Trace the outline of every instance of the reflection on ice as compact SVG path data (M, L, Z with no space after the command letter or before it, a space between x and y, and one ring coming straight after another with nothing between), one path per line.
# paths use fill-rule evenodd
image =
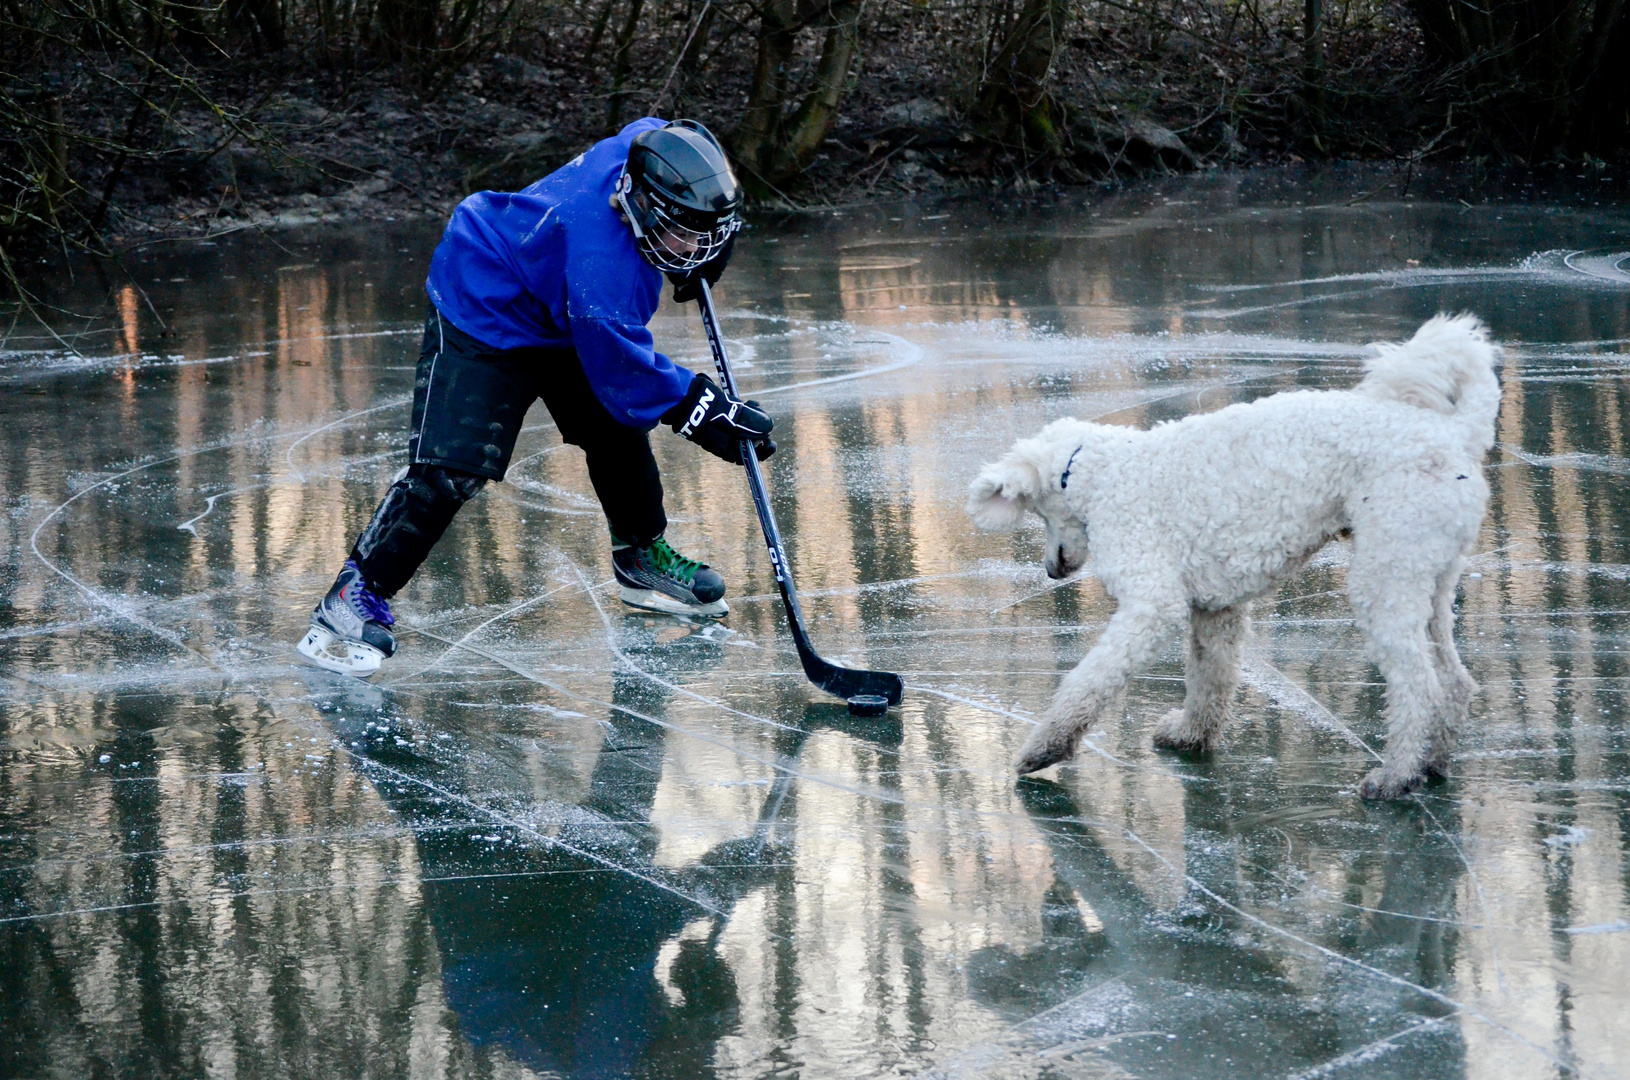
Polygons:
M56 298L97 318L0 345L10 438L0 456L1 530L14 573L0 577L0 1002L5 1075L759 1075L1481 1077L1630 1076L1623 1026L1630 903L1623 866L1630 779L1625 710L1630 505L1623 496L1630 295L1617 281L1630 233L1622 213L1425 204L1289 207L1208 177L1081 206L767 222L748 235L719 296L744 385L774 408L783 439L768 476L814 635L828 655L905 672L907 702L887 718L858 723L802 680L739 475L658 434L674 532L727 575L734 612L725 627L634 614L617 603L588 476L540 411L523 434L510 478L470 505L398 605L404 647L372 686L299 665L291 646L342 551L399 465L423 262L434 233L280 237L294 255L244 244L150 257L136 272L169 330L163 335L134 289ZM1482 690L1451 779L1402 806L1363 805L1350 788L1381 743L1382 689L1344 607L1345 549L1333 545L1258 609L1236 730L1210 760L1176 761L1150 752L1149 728L1183 693L1175 643L1070 768L1016 784L1009 761L1055 687L1111 614L1098 581L1045 579L1038 533L976 534L961 509L967 479L1015 437L1063 414L1142 426L1284 389L1355 381L1366 341L1402 335L1437 308L1477 310L1508 344L1491 513L1461 596L1460 644ZM694 314L664 308L653 329L680 362L705 363Z

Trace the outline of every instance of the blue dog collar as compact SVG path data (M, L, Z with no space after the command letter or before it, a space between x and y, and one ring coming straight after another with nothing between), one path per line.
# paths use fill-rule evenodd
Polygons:
M1074 460L1085 444L1078 446L1072 453L1061 476L1060 485L1062 490L1066 490L1068 481L1073 465Z

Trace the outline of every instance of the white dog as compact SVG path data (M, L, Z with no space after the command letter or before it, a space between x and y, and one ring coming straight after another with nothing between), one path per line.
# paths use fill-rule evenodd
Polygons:
M1088 559L1118 609L1095 646L1064 680L1016 763L1021 775L1072 757L1083 734L1186 619L1189 627L1184 707L1163 717L1154 733L1158 748L1203 752L1215 746L1235 694L1250 603L1337 536L1352 536L1347 593L1387 687L1388 740L1384 762L1365 779L1360 793L1369 798L1398 798L1443 771L1475 687L1452 642L1454 591L1485 512L1488 490L1480 465L1492 443L1501 390L1492 370L1497 351L1475 317L1439 315L1403 345L1381 345L1363 380L1350 391L1291 391L1145 430L1059 419L984 469L970 487L969 513L983 529L1014 528L1033 509L1047 524L1047 572L1056 579L1070 575Z

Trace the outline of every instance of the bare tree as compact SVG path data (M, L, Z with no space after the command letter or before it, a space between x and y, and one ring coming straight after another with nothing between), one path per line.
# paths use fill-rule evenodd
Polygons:
M972 116L984 137L1018 150L1027 158L1041 155L1062 156L1066 140L1061 105L1049 89L1055 61L1062 46L1071 6L1067 0L1027 0L989 64L979 86Z
M761 189L785 184L806 168L836 120L847 89L851 65L857 57L862 0L768 0L762 5L757 53L747 105L733 139L733 152L748 174L746 182ZM809 29L825 30L820 52L806 88L792 85L800 34ZM795 108L788 106L802 88L802 96Z

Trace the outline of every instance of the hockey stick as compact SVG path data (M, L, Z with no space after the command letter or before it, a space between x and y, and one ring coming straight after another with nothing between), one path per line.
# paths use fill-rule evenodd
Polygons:
M769 501L758 459L749 440L740 443L740 452L779 589L788 614L792 636L806 676L819 688L849 701L853 712L879 711L900 702L904 685L899 675L888 672L850 669L830 663L817 654L810 643L778 528ZM740 398L728 365L709 284L702 279L698 300L706 333L723 389L733 398Z

